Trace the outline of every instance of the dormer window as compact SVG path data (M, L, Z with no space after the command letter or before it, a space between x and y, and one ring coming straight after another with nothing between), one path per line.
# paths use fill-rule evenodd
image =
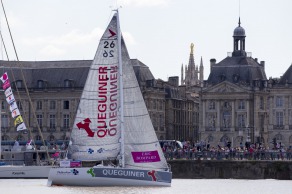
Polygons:
M41 88L40 89L45 87L44 81L42 80L38 80L37 83L37 88Z
M17 80L15 83L16 87L18 88L22 88L23 87L22 84L23 86L23 81L21 80Z
M65 80L64 81L64 87L67 88L71 88L72 86L72 80L67 79Z

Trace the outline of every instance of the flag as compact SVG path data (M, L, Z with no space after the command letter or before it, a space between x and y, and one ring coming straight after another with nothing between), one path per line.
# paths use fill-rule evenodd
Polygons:
M21 115L19 115L19 117L18 115L14 121L14 124L16 127L22 123L23 123L23 119Z
M5 83L6 80L8 80L8 75L6 71L0 78L3 83Z
M11 113L12 117L14 118L20 115L20 112L18 108L16 109L14 109Z
M14 101L10 104L9 109L10 107L10 112L11 112L16 109L18 109L18 107L15 101Z
M19 124L16 128L17 128L17 131L26 130L27 129L24 123Z
M12 90L10 86L9 89L8 87L5 91L5 96L7 97L11 95L12 94Z
M5 90L10 87L10 82L11 81L7 80L3 83L2 88L3 86L3 90Z
M16 101L15 100L15 99L13 94L12 94L6 98L8 104L10 104Z

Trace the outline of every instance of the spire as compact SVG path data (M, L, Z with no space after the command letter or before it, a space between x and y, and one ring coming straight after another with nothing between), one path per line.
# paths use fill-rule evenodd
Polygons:
M194 44L192 42L190 47L191 49L190 55L191 54L193 54L194 46Z
M238 21L239 27L241 23L240 18L239 16L239 23Z

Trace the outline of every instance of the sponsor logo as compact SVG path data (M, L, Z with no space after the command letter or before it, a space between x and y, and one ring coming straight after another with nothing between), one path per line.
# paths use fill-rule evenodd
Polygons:
M132 156L135 163L144 163L159 162L160 160L160 158L157 150L153 151L149 151L139 152L132 152Z
M94 174L93 168L91 168L86 172L89 174L93 177L95 177L95 172Z
M57 174L60 175L73 175L71 174L76 175L80 174L79 173L79 171L75 169L71 169L73 170L68 171L70 170L66 171L57 171Z
M145 177L145 173L140 171L125 170L111 169L104 169L102 172L103 175L105 176L109 176L113 177L111 176L126 177Z
M147 173L149 177L150 175L152 179L152 181L157 181L156 175L155 174L155 170L151 170L153 171L150 171Z

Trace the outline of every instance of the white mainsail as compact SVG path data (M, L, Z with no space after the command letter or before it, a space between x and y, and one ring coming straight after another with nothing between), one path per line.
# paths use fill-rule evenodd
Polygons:
M104 160L117 157L120 154L124 159L125 167L135 169L167 169L168 167L153 127L137 80L122 35L120 42L118 39L119 28L117 14L115 14L101 39L93 62L90 68L89 73L80 102L71 137L73 143L71 147L74 159L91 160ZM120 105L120 99L119 80L122 79L123 91L123 101ZM123 127L124 138L121 138L121 121L124 120ZM122 75L119 74L119 65L122 64ZM121 59L117 56L120 48L121 50ZM124 153L121 149L121 144L124 149ZM122 109L124 114L119 113ZM119 48L119 43L121 43L121 47ZM121 63L117 60L123 61Z
M118 73L118 47L117 24L117 17L114 16L103 35L101 39L87 78L81 98L72 131L71 137L72 145L70 147L73 159L92 160L105 160L116 157L120 151L120 138L121 134L120 127L120 116L118 110L120 106L119 99L119 92L118 88L119 84Z

